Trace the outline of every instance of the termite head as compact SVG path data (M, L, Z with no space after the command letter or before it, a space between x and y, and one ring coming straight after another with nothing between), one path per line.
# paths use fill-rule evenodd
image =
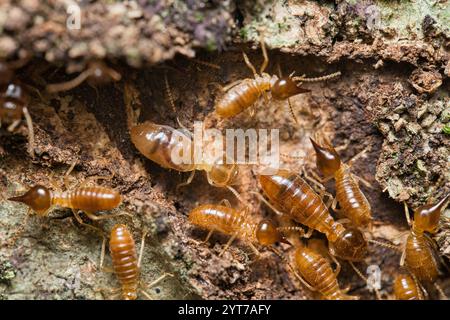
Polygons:
M256 237L258 241L261 245L269 246L281 241L283 239L282 238L276 227L270 220L264 219L258 225L256 231Z
M134 290L123 290L122 295L123 299L126 300L136 300L137 298L137 292Z
M361 261L367 256L368 252L368 248L367 241L363 233L359 230L355 228L350 227L350 228L345 229L335 242L330 243L330 249L336 256L349 261Z
M424 205L417 208L414 212L414 227L419 230L428 232L432 233L436 233L438 228L440 216L446 205L447 205L450 198L450 194L449 194L435 204Z
M272 98L276 100L284 100L295 95L303 93L310 92L310 90L302 88L298 85L298 83L293 80L291 76L283 77L275 81L271 88Z
M7 200L24 203L32 209L38 214L41 215L45 214L51 205L51 194L50 190L43 186L39 185L33 187L27 192L24 195L10 198Z
M341 160L338 154L334 148L331 144L327 143L327 146L320 146L317 142L310 138L311 141L316 153L316 163L317 167L325 177L333 176L336 171L339 170L341 164Z

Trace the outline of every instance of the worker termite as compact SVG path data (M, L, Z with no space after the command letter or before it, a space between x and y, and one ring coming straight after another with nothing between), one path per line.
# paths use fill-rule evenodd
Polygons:
M231 236L225 247L220 254L219 257L224 253L235 238L241 239L247 242L258 257L259 252L253 243L257 243L264 246L269 246L284 240L279 230L270 220L266 219L258 220L249 215L248 209L238 210L231 208L230 204L226 202L227 206L210 204L202 205L192 210L189 215L189 221L195 225L205 229L210 230L204 242L208 241L214 231L218 231L227 235Z
M299 274L297 276L306 287L312 291L317 291L322 294L323 297L328 300L355 300L360 299L356 296L352 296L345 293L349 290L348 289L344 290L340 289L337 277L340 271L340 265L338 264L337 270L333 270L330 263L322 256L306 246L299 246L295 251L295 267Z
M190 184L194 177L196 170L205 171L208 182L212 185L218 187L226 187L239 198L240 198L236 190L232 186L236 181L239 171L238 166L231 161L222 158L218 158L211 162L203 162L197 163L194 158L194 145L193 138L189 131L183 126L177 116L177 121L184 130L179 130L169 126L157 124L149 121L140 124L134 125L129 124L131 140L137 149L147 158L155 162L164 168L171 169L181 172L191 172L191 174L186 182L178 185L178 187ZM168 94L170 105L175 110L166 75L166 89ZM128 113L133 113L129 109Z
M336 196L332 205L332 209L337 212L342 212L342 214L352 221L356 227L369 228L372 226L372 221L371 208L367 199L360 189L356 179L362 180L350 172L351 163L361 156L366 150L352 158L348 163L343 163L335 149L327 139L323 136L323 145L318 144L316 141L310 138L316 153L316 163L319 170L324 176L324 181L334 178L336 183ZM338 202L340 206L340 209L335 208Z
M396 276L394 282L394 295L396 300L424 300L424 292L417 280L412 275L405 273L401 273Z
M118 224L112 228L110 236L109 247L112 261L113 269L111 270L103 266L105 251L106 237L103 242L102 247L100 266L103 271L115 273L119 281L121 286L120 288L111 290L113 292L121 291L122 298L125 300L136 300L137 298L138 291L141 291L149 300L151 297L146 291L141 288L142 285L140 279L140 269L145 241L146 233L142 236L142 239L139 258L137 256L135 242L131 234L126 225ZM147 287L152 287L167 277L172 275L166 273L151 283Z
M14 131L20 123L23 115L25 118L28 130L28 152L34 159L34 138L33 123L29 111L28 112L29 97L23 85L16 81L13 81L15 74L15 70L21 68L28 63L31 56L27 54L26 56L14 61L4 61L0 60L0 126L1 128L2 122L9 125L7 129L10 132Z
M281 168L276 174L270 175L259 175L259 181L263 191L269 200L269 202L263 197L259 195L261 199L280 215L287 215L296 221L310 228L310 231L315 230L325 234L329 242L329 248L331 254L348 261L360 261L364 259L368 251L367 241L361 231L356 228L352 227L347 228L339 222L334 220L322 199L298 174L290 172Z
M269 62L269 60L264 41L261 35L261 47L264 59L260 69L259 75L256 70L245 53L243 53L243 57L246 64L253 73L254 78L241 79L230 84L222 89L225 93L223 97L216 103L215 109L217 114L223 118L229 118L235 116L254 105L259 98L263 96L265 101L269 102L268 93L269 91L273 100L287 100L292 114L296 122L298 122L293 111L289 98L302 93L310 92L310 90L301 87L302 82L315 82L328 80L338 77L342 73L338 72L317 78L307 78L303 76L298 77L294 77L292 72L291 76L278 78L276 75L270 75L264 72Z
M51 190L45 186L41 185L37 185L31 188L23 195L9 198L8 200L23 203L36 212L40 216L47 216L52 207L58 206L72 209L73 215L80 224L93 227L84 223L77 210L83 211L87 217L93 220L97 220L106 219L122 215L121 213L117 214L99 215L94 214L94 212L109 210L116 208L121 204L122 200L120 193L113 189L107 187L97 186L86 186L89 180L86 180L81 186L69 187L67 181L68 176L75 166L74 162L65 175L65 179L66 191L62 191L53 182L55 190ZM102 177L90 177L93 179L104 178Z
M51 84L47 85L47 92L53 93L70 90L78 86L85 81L90 85L94 87L99 85L103 85L115 81L120 81L122 75L115 70L109 67L103 62L99 60L95 60L90 62L89 62L86 70L82 72L75 78L66 82Z
M28 130L28 152L31 157L34 158L34 136L33 123L28 109L29 97L22 85L15 83L8 83L5 88L0 89L0 127L3 122L9 125L7 129L10 133L15 130L22 120L23 115L25 118Z

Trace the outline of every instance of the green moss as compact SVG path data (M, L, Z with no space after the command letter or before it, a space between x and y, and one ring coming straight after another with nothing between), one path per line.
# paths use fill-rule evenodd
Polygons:
M450 124L446 124L443 128L443 130L442 128L443 133L450 135Z

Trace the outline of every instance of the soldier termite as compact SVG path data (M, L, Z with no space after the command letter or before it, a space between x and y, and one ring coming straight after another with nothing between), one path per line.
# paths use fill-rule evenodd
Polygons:
M351 220L356 227L371 228L372 224L372 217L370 204L360 188L356 179L362 180L350 172L351 163L361 156L366 150L356 156L347 163L343 163L335 149L327 139L323 136L323 145L321 145L311 138L310 139L316 152L316 161L317 167L324 176L324 181L334 178L336 183L336 196L332 205L332 209L337 212L342 212L342 214ZM340 209L335 208L338 202L340 206Z
M226 93L216 104L215 110L218 115L223 118L229 118L235 116L254 105L259 98L263 96L265 101L269 102L268 93L269 91L273 100L287 100L294 120L298 123L292 108L289 98L299 94L311 91L301 87L302 82L311 82L324 81L338 77L342 73L338 72L321 77L313 78L307 78L303 76L298 77L294 77L292 72L291 76L279 78L275 75L270 75L264 72L269 62L268 56L262 34L260 41L264 60L260 68L259 75L256 70L245 53L243 53L243 57L246 64L253 73L254 78L241 79L230 84L222 89Z
M76 163L73 163L65 175L64 181L66 186L66 191L62 191L56 184L52 183L55 190L51 190L45 186L41 185L37 185L31 188L23 195L9 198L8 200L23 203L36 212L40 216L47 216L52 207L58 206L72 209L73 215L80 224L97 229L94 227L84 223L77 210L83 211L87 217L93 220L98 220L112 218L123 214L96 215L95 212L107 210L111 210L118 207L122 201L122 197L119 192L110 188L99 186L86 186L89 180L93 179L106 178L104 177L92 177L87 180L80 186L70 187L66 179L75 166Z
M280 215L286 215L298 222L310 228L310 231L316 230L326 235L329 242L330 254L349 261L361 261L366 257L368 250L367 241L362 232L356 228L352 227L347 228L339 222L334 220L322 199L298 174L282 169L275 174L271 175L259 175L259 181L263 191L269 200L269 202L260 196L261 199Z
M145 241L146 233L143 234L142 239L139 257L137 255L135 243L131 234L126 225L118 224L112 228L110 236L109 247L112 261L113 269L109 269L103 266L105 251L105 245L106 239L105 237L102 246L101 259L100 266L103 271L115 273L120 283L120 288L110 291L114 292L121 291L121 295L124 300L136 300L140 290L149 300L152 297L141 287L140 270L143 252ZM149 288L154 286L167 277L172 275L166 273L147 286Z
M408 224L411 228L405 244L403 250L395 246L379 242L380 241L369 240L370 242L390 248L394 250L401 251L402 255L400 261L400 266L405 265L411 274L416 278L419 283L432 283L439 292L442 297L447 297L436 281L439 275L439 269L441 260L438 255L437 246L427 233L433 234L436 233L439 226L439 219L442 212L445 208L450 198L450 193L435 204L429 204L421 206L414 210L414 220L411 222L407 205L404 203L405 214Z
M253 243L256 243L265 246L269 246L284 240L281 234L282 230L276 227L273 222L267 219L257 219L249 215L247 208L243 210L238 210L231 208L230 204L226 201L226 206L210 204L202 205L193 209L189 215L189 221L195 225L205 229L210 230L204 242L208 241L214 231L218 231L227 235L231 236L225 247L220 254L219 257L224 253L235 238L239 238L249 244L249 245L258 257L259 252Z
M94 87L99 85L103 85L115 81L120 81L122 75L115 70L109 67L103 62L99 60L95 60L90 62L89 62L86 70L82 72L75 78L66 82L51 84L47 85L47 92L53 93L70 90L78 86L85 81L90 85Z

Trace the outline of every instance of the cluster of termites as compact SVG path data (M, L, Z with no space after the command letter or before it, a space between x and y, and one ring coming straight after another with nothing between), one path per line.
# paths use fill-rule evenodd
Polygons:
M331 300L356 299L360 297L348 293L350 287L342 288L338 281L341 263L346 260L381 300L379 268L375 265L376 276L365 277L354 263L362 263L370 253L369 244L378 244L402 252L400 264L404 270L396 276L393 287L396 299L425 299L428 295L424 285L435 284L440 294L445 295L436 283L441 263L436 252L436 245L429 235L437 231L440 215L450 200L450 194L433 204L425 205L415 210L413 223L405 204L406 217L411 229L403 249L368 238L374 224L371 207L359 184L369 185L365 180L355 175L351 169L353 163L364 154L366 150L344 163L335 148L323 133L310 138L316 161L316 171L303 169L301 173L283 169L268 175L257 175L261 192L252 192L275 213L274 219L255 217L234 187L239 177L239 167L232 163L223 164L223 158L210 164L176 163L171 156L174 150L181 150L184 144L193 145L193 138L187 130L181 131L170 126L147 121L142 123L129 123L131 141L141 154L162 167L180 172L191 172L189 179L177 187L191 184L195 171L205 171L208 182L213 186L228 189L240 200L241 208L233 207L226 198L219 204L203 204L191 210L187 220L193 225L209 231L205 240L207 242L215 230L230 237L220 254L225 253L234 240L238 239L248 244L257 258L260 254L259 245L268 248L281 258L305 287L320 294L322 298ZM271 100L287 101L294 120L298 123L289 98L311 91L302 87L303 83L325 81L338 77L340 72L318 77L271 75L265 72L269 61L264 41L260 41L264 60L258 73L244 52L244 62L253 73L253 78L241 79L226 86L215 105L215 113L220 119L230 118L255 107L262 97L267 104ZM24 194L8 198L12 201L23 203L40 216L47 216L54 206L71 209L76 221L103 234L103 230L84 222L79 212L94 221L113 218L121 214L98 214L98 212L113 210L122 204L122 195L114 189L85 182L76 186L68 186L67 179L75 164L65 174L65 191L52 182L52 187L36 184ZM139 256L133 237L125 224L115 224L109 235L109 246L113 267L110 271L116 274L121 285L118 290L124 299L136 299L139 291L151 298L142 286L139 275L145 237L144 232ZM8 130L13 132L24 116L28 125L29 153L34 158L34 141L33 126L28 109L29 100L23 86L14 79L14 71L27 63L23 60L0 62L0 123L8 124ZM101 61L91 61L85 70L70 81L47 85L47 92L52 93L70 90L86 81L91 87L121 80L121 74ZM326 252L315 250L310 239L313 232L321 233L327 240ZM329 194L323 184L334 179L336 195ZM107 236L104 235L100 261L103 270L110 270L103 266ZM170 105L175 110L166 74L165 87ZM281 242L290 248L285 253L276 246ZM150 285L155 285L168 275L164 274ZM178 125L184 128L177 116Z

